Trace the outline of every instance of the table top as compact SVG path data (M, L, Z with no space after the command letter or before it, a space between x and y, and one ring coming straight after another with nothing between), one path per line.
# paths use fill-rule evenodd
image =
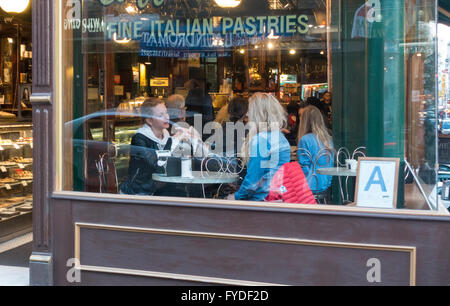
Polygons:
M171 183L192 184L217 184L232 183L236 182L239 177L238 174L223 173L215 172L208 172L204 171L202 176L202 171L193 171L193 177L182 177L180 176L168 177L164 174L153 174L152 176L153 180L161 182Z
M318 174L334 176L351 176L356 177L357 175L357 170L351 170L344 167L334 167L332 168L318 168L317 171Z

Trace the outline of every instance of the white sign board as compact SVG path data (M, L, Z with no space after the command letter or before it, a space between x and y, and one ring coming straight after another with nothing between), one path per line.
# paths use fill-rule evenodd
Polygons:
M360 207L383 208L396 208L397 199L399 164L400 160L397 158L359 158L358 163L358 172L356 181L355 198L356 206Z

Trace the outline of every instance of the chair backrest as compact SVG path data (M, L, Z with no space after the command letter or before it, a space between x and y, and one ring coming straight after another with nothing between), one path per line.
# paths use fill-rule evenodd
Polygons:
M87 154L87 175L85 179L85 187L87 192L106 193L118 194L118 182L114 158L116 155L116 148L112 144L104 142L88 142L86 146Z
M270 186L269 194L266 199L266 201L273 202L278 202L300 204L317 204L314 196L311 190L301 167L298 162L292 162L284 165L277 171L272 180Z

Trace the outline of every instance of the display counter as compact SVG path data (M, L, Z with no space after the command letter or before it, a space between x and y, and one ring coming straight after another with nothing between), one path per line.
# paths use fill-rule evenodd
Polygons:
M32 155L33 144L32 139L32 124L12 121L1 121L0 124L0 243L4 242L31 231L32 223L32 191L33 181L32 166L33 162Z

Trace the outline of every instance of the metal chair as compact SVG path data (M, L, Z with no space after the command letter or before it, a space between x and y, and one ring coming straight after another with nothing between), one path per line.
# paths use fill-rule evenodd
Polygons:
M333 158L332 152L328 149L324 148L319 151L315 158L313 158L312 154L307 150L303 148L298 148L298 157L299 163L302 157L307 159L309 165L312 165L312 170L309 174L308 172L307 181L310 182L315 179L316 185L315 183L316 189L310 188L318 204L327 204L326 195L328 194L325 192L319 192L318 188L319 184L319 178L316 172L319 167L324 167L328 166L330 162ZM321 162L322 157L326 157L325 162Z

